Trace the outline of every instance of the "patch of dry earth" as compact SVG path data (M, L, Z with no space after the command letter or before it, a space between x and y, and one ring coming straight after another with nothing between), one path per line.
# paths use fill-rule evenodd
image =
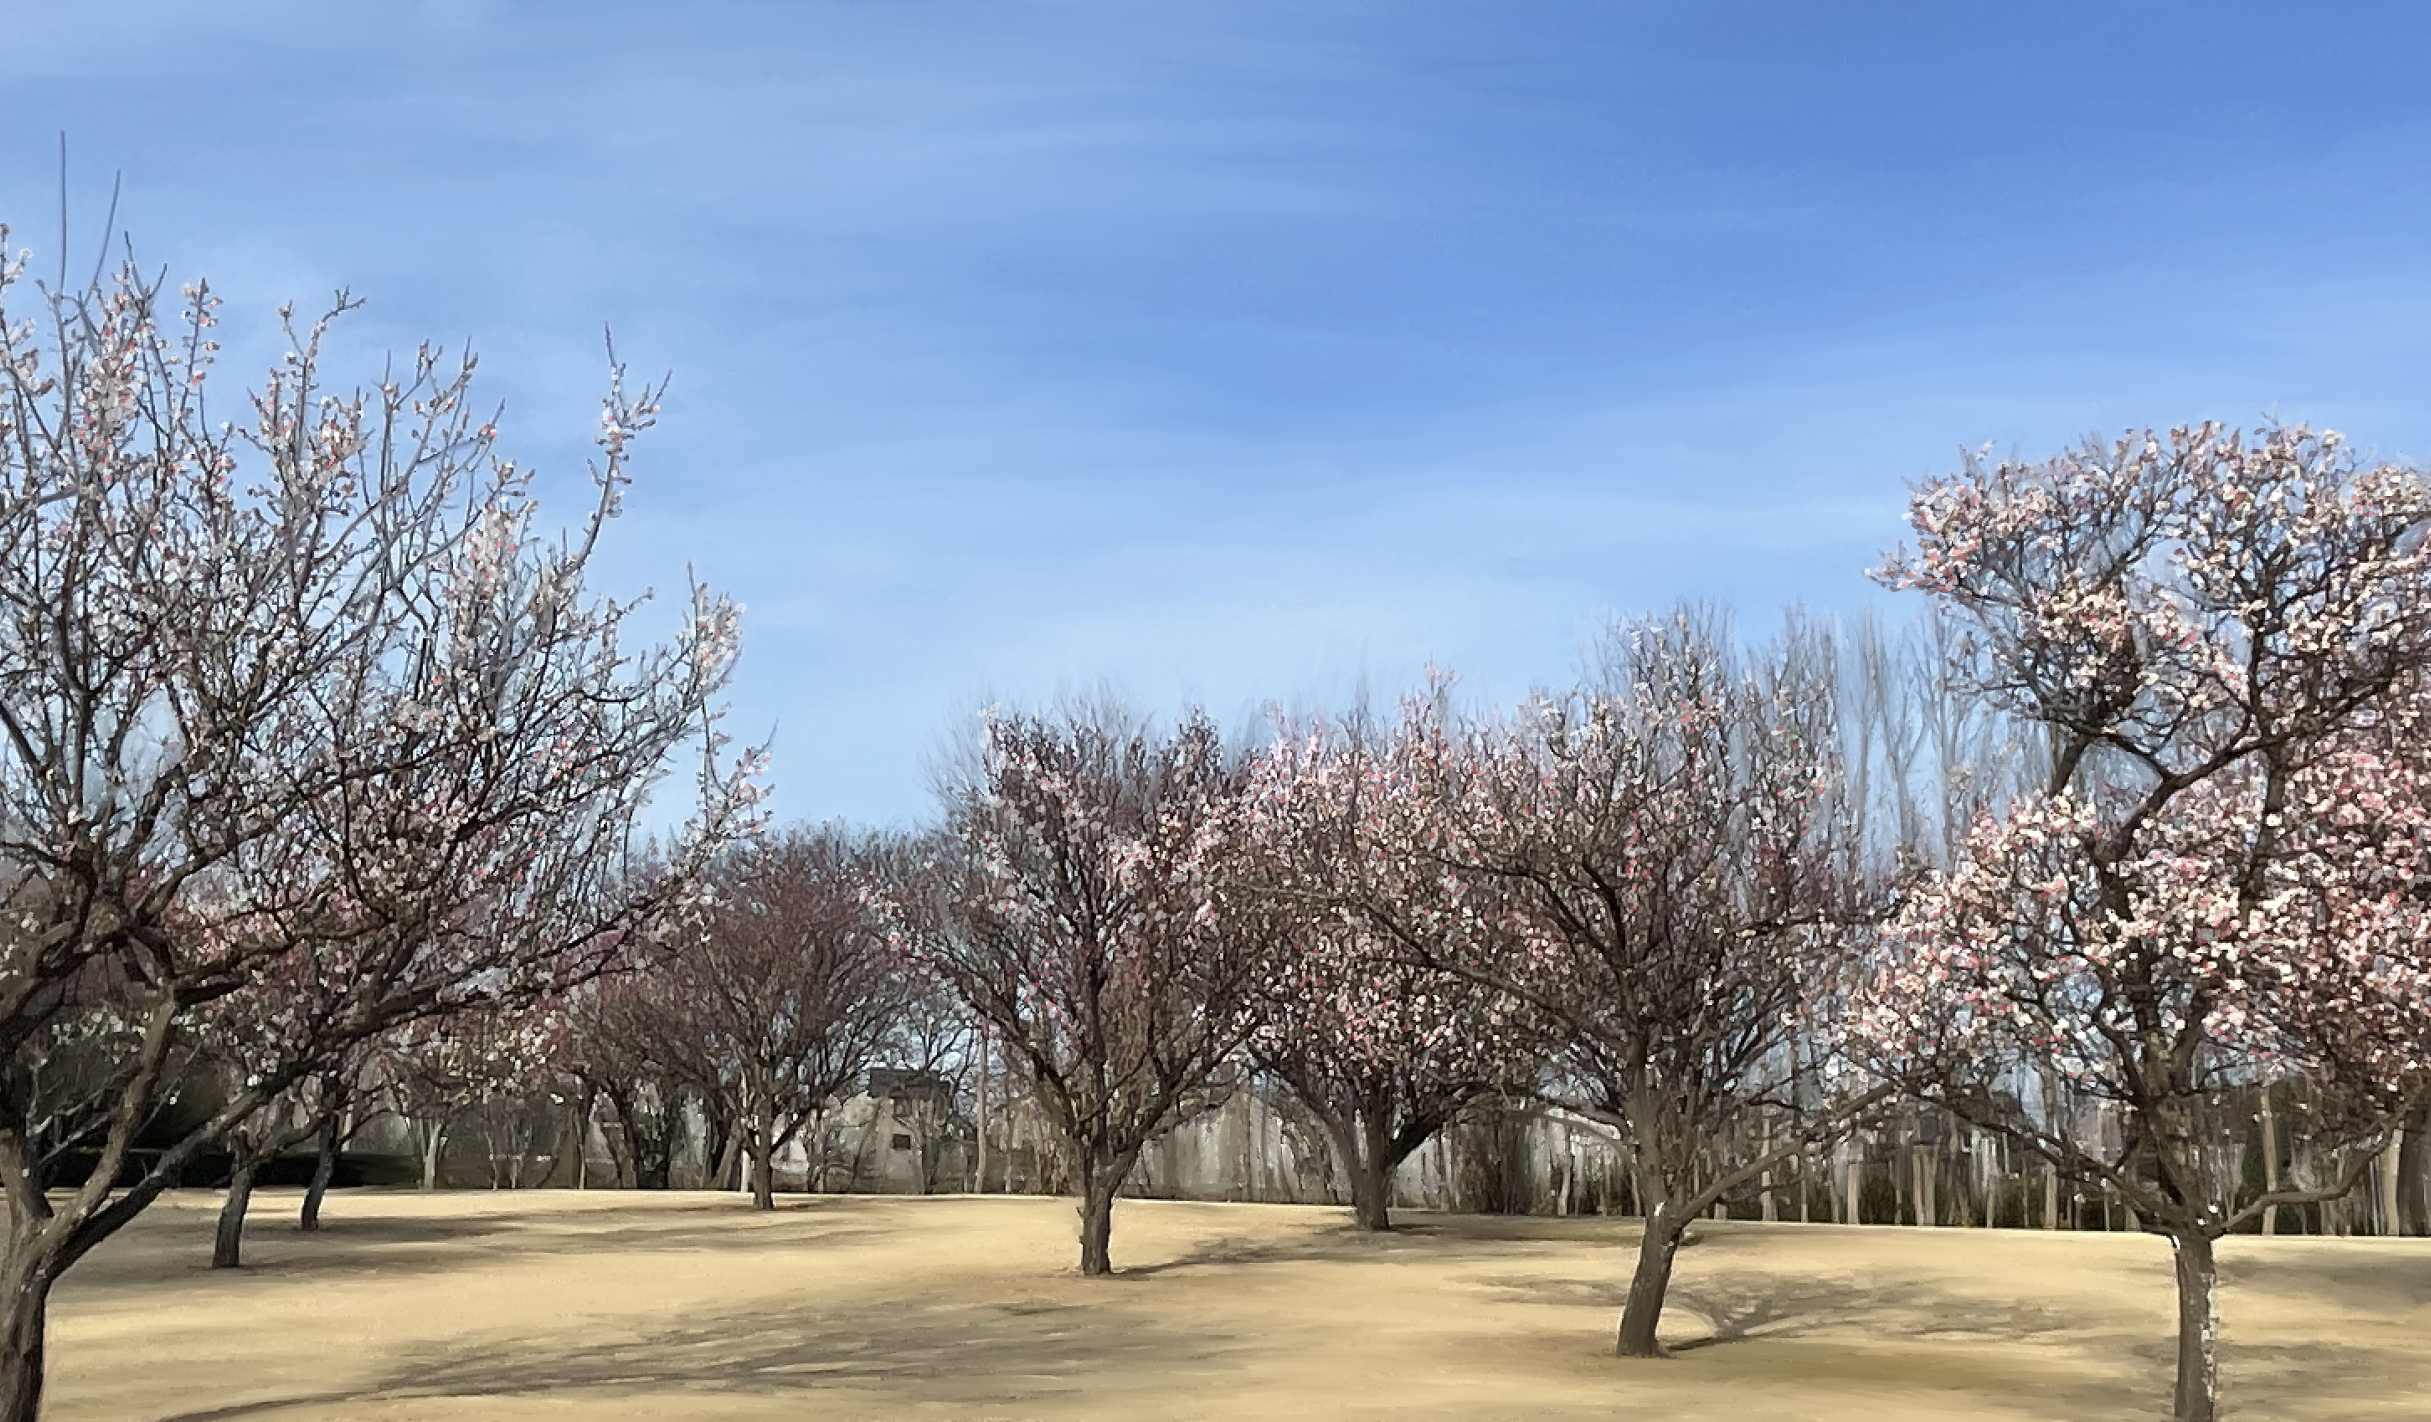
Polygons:
M241 1273L205 1269L215 1195L174 1195L77 1269L54 1302L52 1422L667 1418L985 1422L1137 1422L1141 1419L1442 1419L1731 1419L1735 1422L2095 1422L2166 1417L2172 1314L2166 1246L2145 1237L1714 1224L1681 1257L1666 1334L1679 1350L1668 1363L1623 1363L1608 1348L1637 1233L1629 1222L1408 1215L1403 1233L1362 1237L1332 1208L1124 1201L1117 1213L1115 1279L1075 1277L1072 1204L1045 1198L790 1197L770 1216L724 1194L346 1192L333 1196L319 1237L293 1230L294 1193L262 1192ZM2431 1241L2234 1240L2223 1247L2228 1416L2234 1420L2431 1418Z

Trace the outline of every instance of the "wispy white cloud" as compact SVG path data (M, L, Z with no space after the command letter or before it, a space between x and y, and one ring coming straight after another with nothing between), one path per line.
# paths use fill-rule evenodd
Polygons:
M127 174L126 219L147 259L210 274L231 300L232 371L276 353L259 313L346 283L373 301L345 338L364 357L429 336L475 339L514 446L570 502L601 382L603 323L638 367L678 374L607 572L625 586L678 586L688 566L749 604L742 723L778 726L783 809L896 819L921 810L920 751L981 694L1037 697L1111 676L1152 702L1337 698L1450 664L1489 698L1565 675L1601 618L1691 598L1851 606L1879 597L1862 572L1898 533L1903 486L1981 440L2038 452L2090 429L2205 416L2315 418L2391 450L2431 451L2431 273L2417 251L2431 114L2399 60L2423 18L2386 10L2370 45L2325 21L2274 86L2212 84L2251 18L2220 10L2199 31L2097 5L1875 20L1798 5L1493 7L1468 0L638 4L95 3L12 15L0 76L16 138L0 143L0 217L48 243L57 129L70 130L80 235L98 224L102 173ZM2091 43L2186 58L2131 85L2080 58Z

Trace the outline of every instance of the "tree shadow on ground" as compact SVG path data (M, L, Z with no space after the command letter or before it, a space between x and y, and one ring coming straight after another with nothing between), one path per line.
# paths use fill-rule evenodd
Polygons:
M2386 1405L2398 1400L2431 1397L2431 1364L2413 1347L2402 1354L2386 1347L2360 1346L2326 1336L2288 1344L2242 1335L2232 1328L2224 1336L2221 1347L2223 1416L2242 1418L2404 1417L2421 1415L2417 1410L2391 1411ZM2175 1335L2163 1333L2116 1339L2112 1345L2136 1358L2140 1370L2165 1390L2175 1367Z
M149 1239L144 1248L97 1251L69 1275L65 1287L92 1297L207 1278L296 1275L335 1278L485 1269L503 1258L599 1253L708 1252L734 1249L740 1233L754 1248L835 1247L888 1238L890 1232L865 1212L809 1204L767 1213L727 1207L697 1207L685 1202L637 1218L605 1210L594 1216L537 1210L442 1216L324 1214L319 1232L302 1232L290 1211L257 1212L248 1218L245 1234L246 1267L233 1274L208 1269L216 1210L186 1205L137 1222ZM165 1244L164 1234L184 1235L191 1243Z
M1172 1272L1211 1268L1305 1262L1344 1262L1401 1255L1421 1250L1435 1256L1445 1252L1437 1242L1420 1238L1348 1231L1320 1232L1282 1240L1252 1236L1225 1236L1200 1242L1186 1253L1168 1260L1125 1267L1117 1271L1121 1277L1148 1278Z
M811 1407L816 1389L837 1384L884 1387L893 1396L982 1400L999 1405L1065 1393L1079 1380L1115 1376L1151 1382L1185 1372L1220 1373L1242 1341L1200 1327L1186 1331L1087 1305L1036 1302L908 1306L892 1311L877 1301L851 1311L765 1309L693 1318L641 1335L568 1342L554 1338L494 1341L430 1349L399 1361L385 1376L355 1387L242 1402L171 1414L159 1422L230 1422L301 1406L339 1407L418 1398L476 1398L667 1390L735 1394L800 1394Z
M1704 1331L1666 1343L1675 1352L1760 1338L1794 1337L1858 1326L1878 1336L1932 1339L2022 1341L2084 1329L2084 1318L2029 1302L1959 1297L1921 1289L1906 1281L1867 1286L1846 1278L1755 1278L1673 1283L1665 1302L1666 1333L1681 1332L1692 1319L1703 1323ZM1617 1315L1627 1301L1627 1280L1500 1276L1472 1281L1509 1301L1595 1310Z
M2431 1307L2431 1254L2403 1248L2349 1249L2331 1245L2266 1253L2236 1253L2221 1258L2218 1266L2224 1291L2249 1290L2283 1296L2312 1296L2343 1307L2376 1313L2401 1313Z
M1541 1219L1530 1229L1524 1219L1480 1217L1455 1223L1434 1221L1403 1223L1386 1232L1367 1231L1348 1224L1284 1236L1228 1235L1206 1240L1176 1258L1120 1270L1123 1275L1144 1277L1197 1268L1308 1262L1409 1261L1413 1256L1448 1262L1511 1257L1515 1247L1533 1243L1559 1245L1566 1249L1604 1245L1635 1249L1642 1228L1635 1222L1601 1221L1596 1229L1549 1229Z
M1970 1344L2033 1344L2097 1359L2133 1360L2125 1374L2148 1381L2154 1397L2166 1397L2175 1364L2174 1318L2145 1306L2059 1308L2034 1301L1935 1288L1905 1277L1872 1283L1846 1277L1752 1277L1736 1272L1730 1277L1674 1283L1666 1302L1664 1340L1673 1354L1744 1343L1865 1336L1868 1348L1894 1342L1901 1357L1949 1348L1962 1358ZM2223 1344L2224 1390L2236 1415L2255 1417L2342 1416L2341 1404L2382 1405L2393 1399L2431 1395L2431 1353L2415 1354L2346 1340L2326 1331L2297 1343L2236 1328L2233 1324ZM2403 1313L2431 1293L2425 1259L2391 1255L2377 1258L2245 1260L2224 1279L2224 1295L2251 1289L2317 1295L2349 1310ZM1471 1281L1509 1300L1596 1311L1614 1320L1626 1302L1627 1279L1496 1276Z
M596 1336L469 1339L402 1356L360 1385L179 1413L163 1422L237 1422L315 1404L336 1412L382 1400L591 1394L656 1389L797 1397L816 1416L822 1389L883 1389L890 1398L976 1407L1032 1406L1049 1414L1077 1389L1217 1386L1261 1340L1157 1324L1093 1302L890 1303L875 1298L850 1309L782 1305L615 1327ZM1947 1289L1888 1268L1880 1278L1769 1272L1760 1230L1720 1226L1708 1236L1717 1268L1674 1283L1666 1340L1675 1353L1748 1344L1742 1358L1785 1380L1821 1369L1931 1371L1961 1389L2027 1388L2038 1398L2080 1397L2089 1416L2121 1399L2166 1400L2174 1340L2166 1305L2144 1297L2060 1309L1962 1284ZM483 1267L505 1253L728 1250L743 1231L756 1249L811 1248L886 1239L905 1225L897 1203L812 1196L772 1216L722 1201L676 1202L645 1212L496 1213L426 1219L374 1216L333 1220L332 1249L309 1267L336 1273ZM2431 1395L2431 1356L2339 1338L2334 1322L2286 1344L2236 1323L2238 1293L2331 1300L2342 1309L2398 1316L2431 1300L2431 1257L2405 1251L2326 1248L2223 1259L2231 1329L2223 1352L2231 1413L2252 1418L2363 1415L2395 1398ZM1305 1262L1461 1265L1506 1260L1506 1270L1461 1269L1447 1279L1488 1299L1594 1312L1600 1332L1621 1310L1637 1221L1419 1218L1383 1235L1336 1224L1266 1236L1213 1232L1178 1258L1123 1269L1115 1278ZM267 1278L303 1269L309 1248L265 1255ZM208 1249L207 1214L190 1209L176 1226ZM1580 1248L1617 1251L1609 1274L1580 1258ZM1538 1276L1518 1272L1557 1253L1562 1261ZM2167 1289L2167 1264L2154 1261L2159 1288ZM1995 1362L2014 1383L1988 1380ZM2023 1356L1996 1345L2032 1344Z

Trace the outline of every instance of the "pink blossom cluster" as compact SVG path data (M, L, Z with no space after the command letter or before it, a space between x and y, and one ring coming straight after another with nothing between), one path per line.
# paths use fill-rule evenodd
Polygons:
M1852 996L1851 1039L1895 1077L1928 1086L2046 1062L2078 1090L2164 1123L2232 1076L2301 1075L2369 1120L2420 1087L2431 1064L2431 894L2431 808L2422 731L2431 646L2431 485L2403 465L2362 465L2336 434L2275 427L2250 438L2209 424L2085 447L2042 464L1979 461L1918 491L1912 515L1918 546L1887 561L1885 580L1935 594L1972 625L1967 670L1978 686L2052 739L2052 784L1976 824L1952 865L1920 877L1887 927Z

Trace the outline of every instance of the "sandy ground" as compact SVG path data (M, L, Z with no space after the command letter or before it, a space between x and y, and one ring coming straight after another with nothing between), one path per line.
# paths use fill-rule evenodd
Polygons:
M1407 1215L1404 1233L1357 1236L1337 1209L1124 1201L1116 1214L1115 1279L1077 1278L1070 1203L1028 1198L787 1198L772 1216L716 1194L338 1192L319 1237L293 1230L294 1192L260 1194L243 1272L205 1269L215 1195L175 1194L74 1271L53 1304L52 1422L675 1418L1134 1422L1138 1419L2056 1419L2067 1422L2166 1417L2172 1312L2166 1247L2145 1237L1715 1224L1681 1257L1667 1321L1673 1360L1624 1363L1608 1347L1637 1232L1629 1222ZM2223 1246L2227 1416L2234 1419L2431 1418L2431 1241L2237 1240Z

